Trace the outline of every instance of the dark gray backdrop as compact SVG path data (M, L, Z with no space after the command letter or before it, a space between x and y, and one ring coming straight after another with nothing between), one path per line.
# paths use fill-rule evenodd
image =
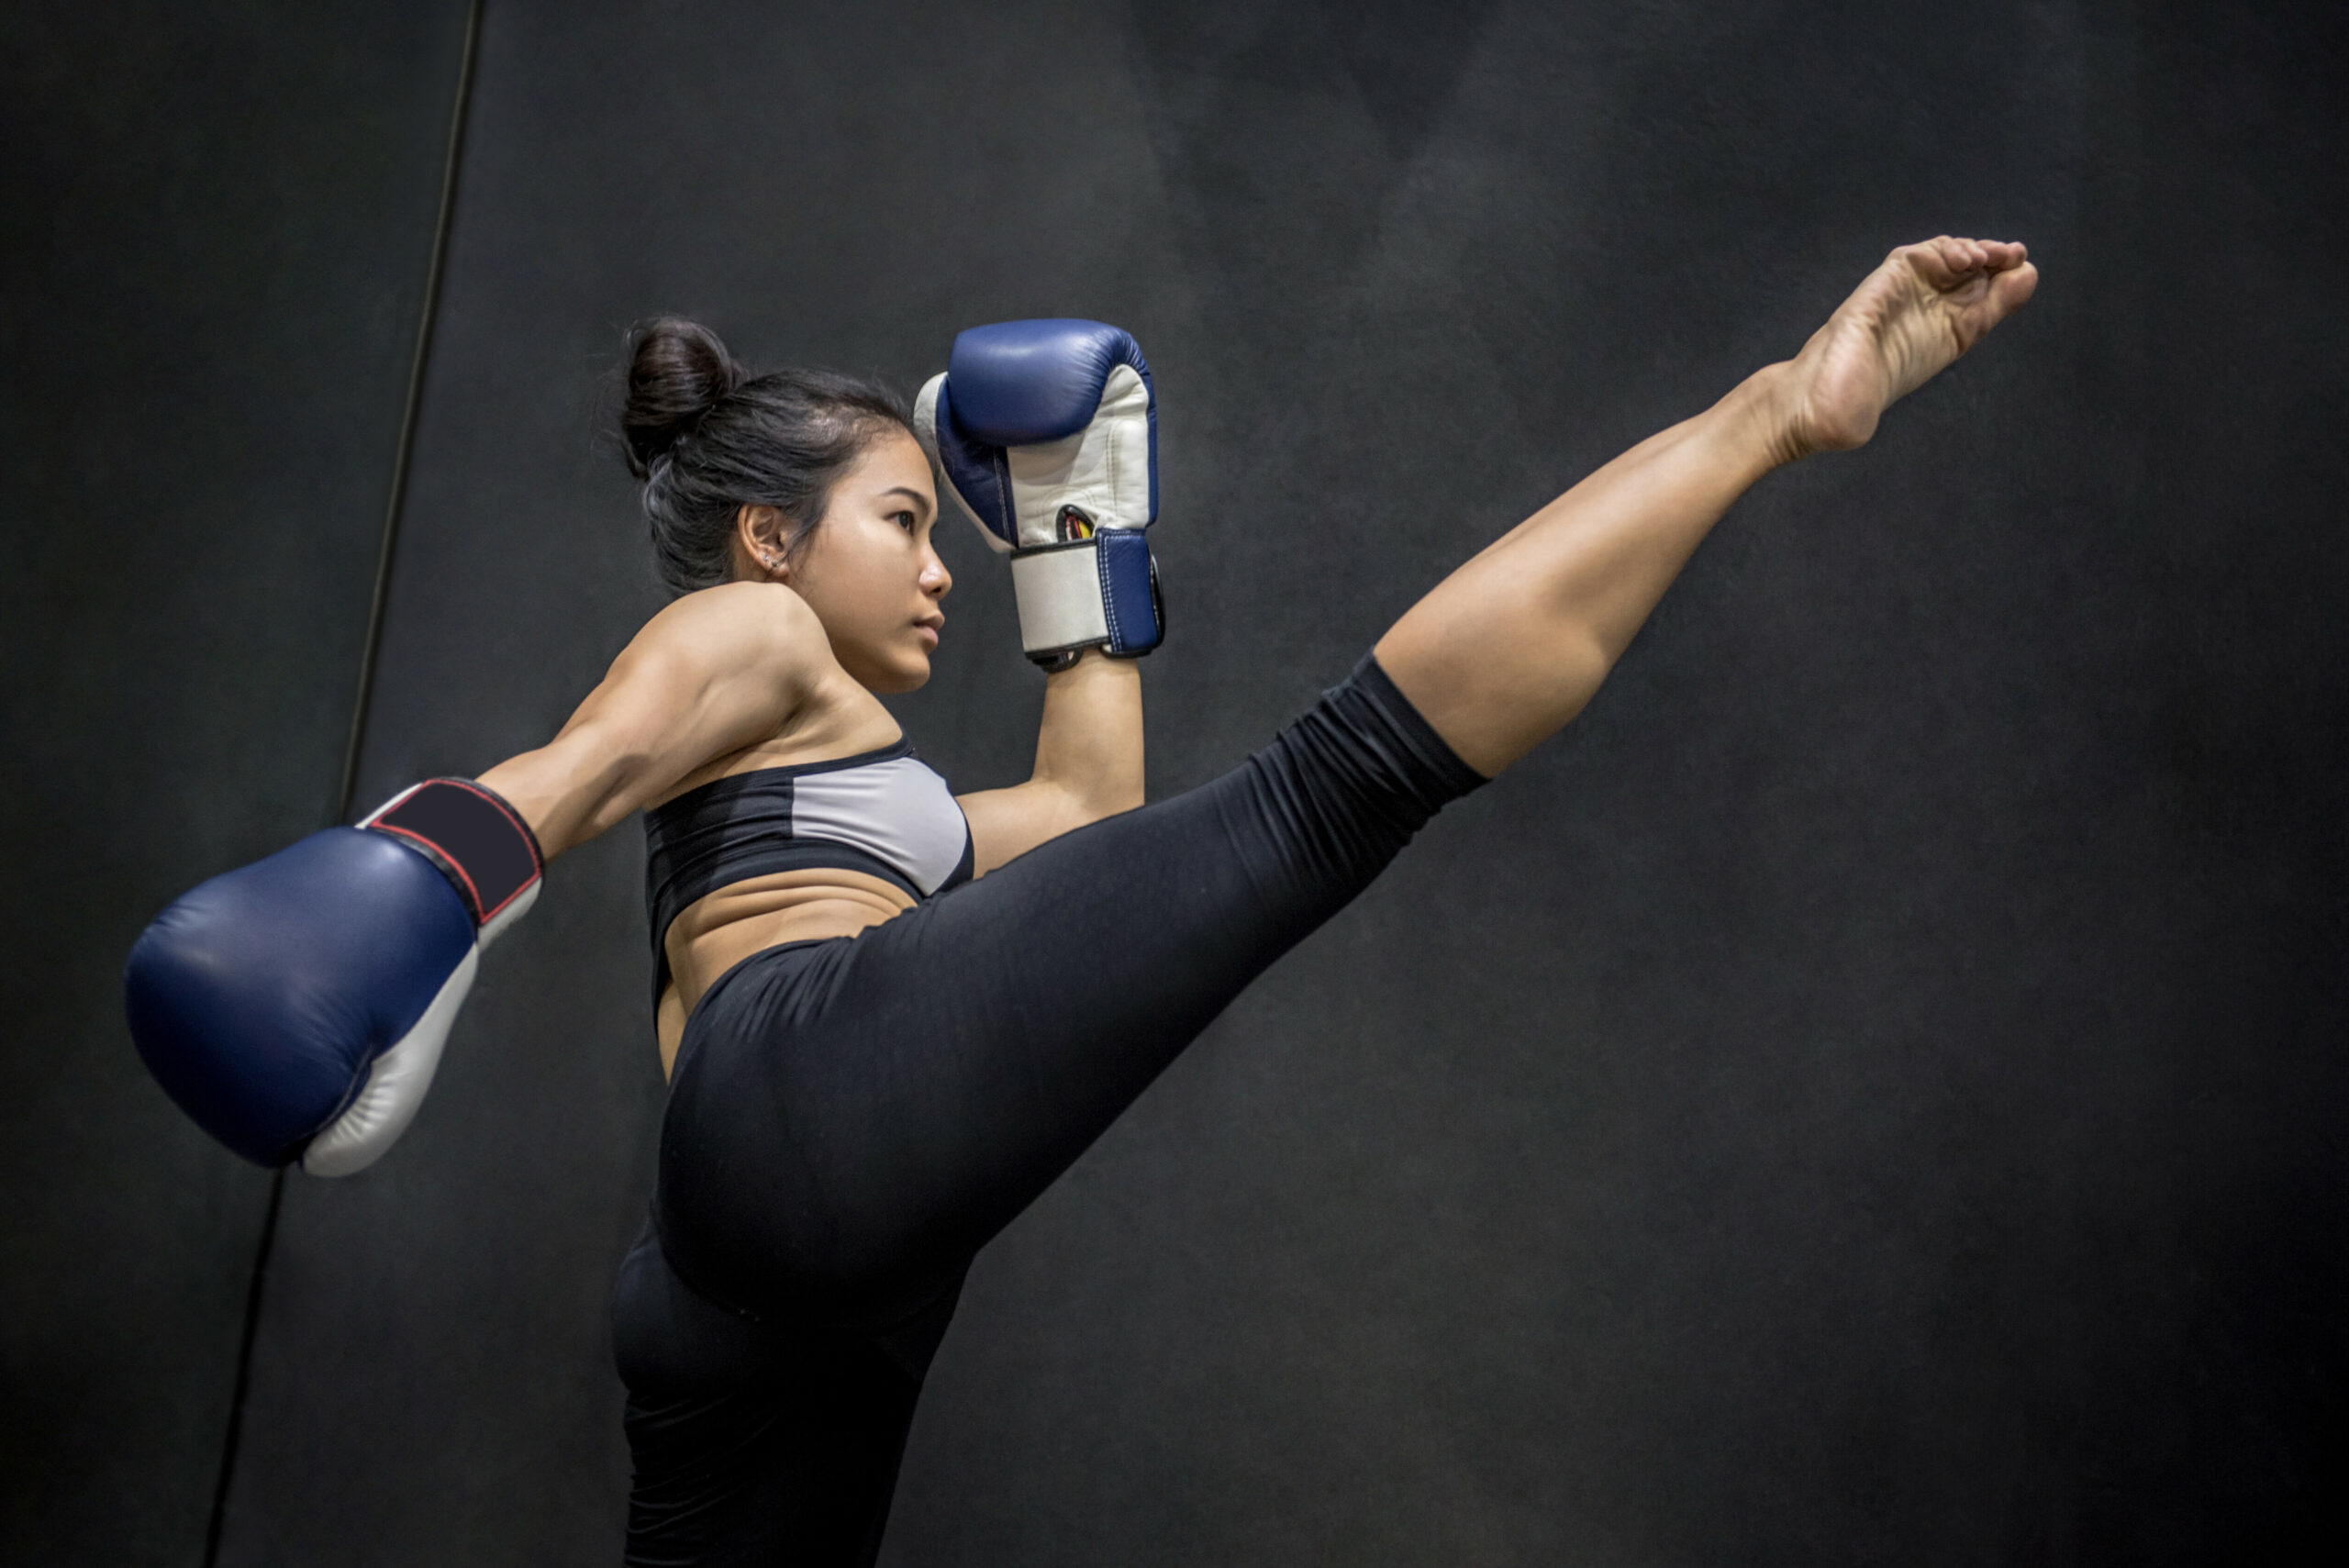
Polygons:
M2194 1562L2338 1551L2343 1279L2343 544L2334 470L2343 400L2341 28L2318 7L1377 5L534 6L490 5L359 795L540 742L659 600L618 462L589 439L597 381L634 317L696 313L754 363L821 362L918 383L962 325L1029 314L1097 315L1137 331L1162 388L1171 646L1147 666L1153 793L1197 783L1267 737L1447 566L1607 456L1792 349L1887 246L1943 228L2026 239L2046 274L2031 311L1888 419L1876 447L1775 478L1731 517L1574 730L1440 822L1377 889L1264 980L979 1266L914 1430L889 1562ZM177 886L300 831L331 787L462 24L453 6L400 22L240 20L195 93L226 188L279 174L289 233L332 226L350 253L273 252L292 300L221 317L254 226L190 174L145 175L106 62L40 77L48 211L141 212L182 247L181 297L80 305L125 367L183 378L192 395L120 407L65 302L136 247L125 236L9 292L11 587L12 717L12 917L28 929L11 1054L41 1088L12 1113L9 1357L13 1514L112 1560L195 1560L262 1184L182 1129L129 1062L108 986L130 931ZM627 1475L602 1316L611 1266L639 1221L659 1109L633 828L562 862L539 911L496 951L424 1117L392 1158L352 1181L287 1187L221 1560L243 1565L613 1560ZM901 714L958 786L1018 776L1037 708L996 563L962 534L941 673ZM61 375L119 429L122 455L48 481ZM175 498L184 539L141 533L156 491ZM398 144L355 176L354 121Z
M44 4L0 7L0 1024L9 1088L0 1108L0 1558L27 1563L195 1564L203 1551L268 1178L211 1145L154 1088L128 1047L117 990L123 954L146 921L183 888L325 824L334 811L437 203L462 36L463 6Z

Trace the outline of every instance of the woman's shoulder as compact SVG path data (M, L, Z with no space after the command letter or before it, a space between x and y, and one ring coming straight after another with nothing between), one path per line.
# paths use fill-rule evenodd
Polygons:
M658 612L638 635L633 647L647 652L662 652L736 669L774 661L787 664L835 664L820 620L796 592L783 584L741 582L718 585L683 595Z
M631 646L629 655L663 667L665 682L680 703L702 701L718 688L765 687L770 693L772 723L681 778L663 800L721 776L867 752L896 743L903 733L881 703L841 668L816 613L792 589L780 584L736 583L685 595L657 614Z

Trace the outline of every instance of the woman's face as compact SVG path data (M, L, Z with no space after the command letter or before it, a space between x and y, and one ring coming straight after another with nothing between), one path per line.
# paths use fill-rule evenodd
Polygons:
M796 555L759 574L788 584L818 613L836 658L850 675L870 690L885 693L913 691L926 683L945 617L939 606L952 580L930 542L938 509L928 460L911 435L898 429L874 439L835 484L825 513Z

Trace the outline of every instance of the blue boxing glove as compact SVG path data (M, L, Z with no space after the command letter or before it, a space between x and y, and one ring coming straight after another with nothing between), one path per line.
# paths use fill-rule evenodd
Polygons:
M313 1174L344 1175L373 1162L405 1129L419 1106L484 947L535 902L544 858L520 814L490 791L467 780L438 779L410 787L354 827L321 830L256 863L211 879L173 903L140 935L125 969L126 1006L136 1048L166 1093L200 1126L234 1151L269 1167L297 1160Z
M1163 638L1163 610L1145 531L1157 512L1156 407L1148 366L1130 334L1098 322L1045 318L965 329L955 339L948 371L924 385L916 406L916 431L946 492L999 553L1010 555L1024 650L1047 669L1063 667L1089 646L1128 658L1149 652Z

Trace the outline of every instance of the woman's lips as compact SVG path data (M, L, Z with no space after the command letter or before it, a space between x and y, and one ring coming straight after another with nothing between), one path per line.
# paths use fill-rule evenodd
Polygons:
M939 646L943 619L942 616L925 618L916 623L916 628L923 637L926 648L934 649Z

